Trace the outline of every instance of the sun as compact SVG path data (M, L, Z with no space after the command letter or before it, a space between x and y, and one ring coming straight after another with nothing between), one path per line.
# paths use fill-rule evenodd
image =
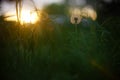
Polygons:
M38 16L36 12L24 11L22 11L21 14L20 22L23 24L24 23L32 23L33 24L37 22L38 20Z
M21 24L31 23L31 24L35 24L39 20L39 17L38 15L37 12L33 11L32 12L30 10L23 10L21 11L21 17L19 18L20 19L20 22ZM6 21L17 21L17 16L16 16L16 12L9 12L5 14L5 16L10 16L10 17L5 18ZM12 16L11 16L12 15Z

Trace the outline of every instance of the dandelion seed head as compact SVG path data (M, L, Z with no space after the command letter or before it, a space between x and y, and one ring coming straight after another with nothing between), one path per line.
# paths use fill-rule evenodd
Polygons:
M73 8L72 15L81 15L81 12L79 8L75 8L74 10Z
M79 24L81 21L82 17L79 15L72 15L70 21L71 19L71 23L74 24Z
M70 10L71 16L70 20L72 24L79 24L81 21L82 17L81 16L81 12L79 8L71 8Z
M86 18L91 18L92 20L96 20L97 18L97 14L95 10L91 7L84 7L81 11L81 15Z

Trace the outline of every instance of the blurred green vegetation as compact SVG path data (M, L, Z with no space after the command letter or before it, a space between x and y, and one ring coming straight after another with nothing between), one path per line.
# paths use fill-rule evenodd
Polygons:
M48 14L53 15L64 15L68 12L67 11L66 5L62 4L52 4L45 6L44 9Z

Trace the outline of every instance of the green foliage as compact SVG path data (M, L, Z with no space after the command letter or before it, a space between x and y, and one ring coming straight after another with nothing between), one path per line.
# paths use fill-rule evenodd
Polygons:
M65 10L66 12L66 6L62 4L52 4L47 6L43 9L49 14L54 15L58 15L62 14L62 15L66 13Z

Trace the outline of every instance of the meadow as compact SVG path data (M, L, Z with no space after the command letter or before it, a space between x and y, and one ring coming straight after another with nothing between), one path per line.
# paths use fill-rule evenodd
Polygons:
M119 55L119 41L119 31L119 27L114 28L112 27L116 25L119 26L119 18L112 18L111 21L106 22L102 24L100 24L96 21L92 21L92 20L88 18L86 22L81 22L81 23L77 25L77 29L76 29L74 24L71 24L69 20L66 20L65 24L60 25L56 23L49 18L45 19L42 21L35 24L28 24L20 25L19 23L13 22L4 21L1 15L0 20L0 66L1 80L119 80ZM117 30L112 30L115 29Z

